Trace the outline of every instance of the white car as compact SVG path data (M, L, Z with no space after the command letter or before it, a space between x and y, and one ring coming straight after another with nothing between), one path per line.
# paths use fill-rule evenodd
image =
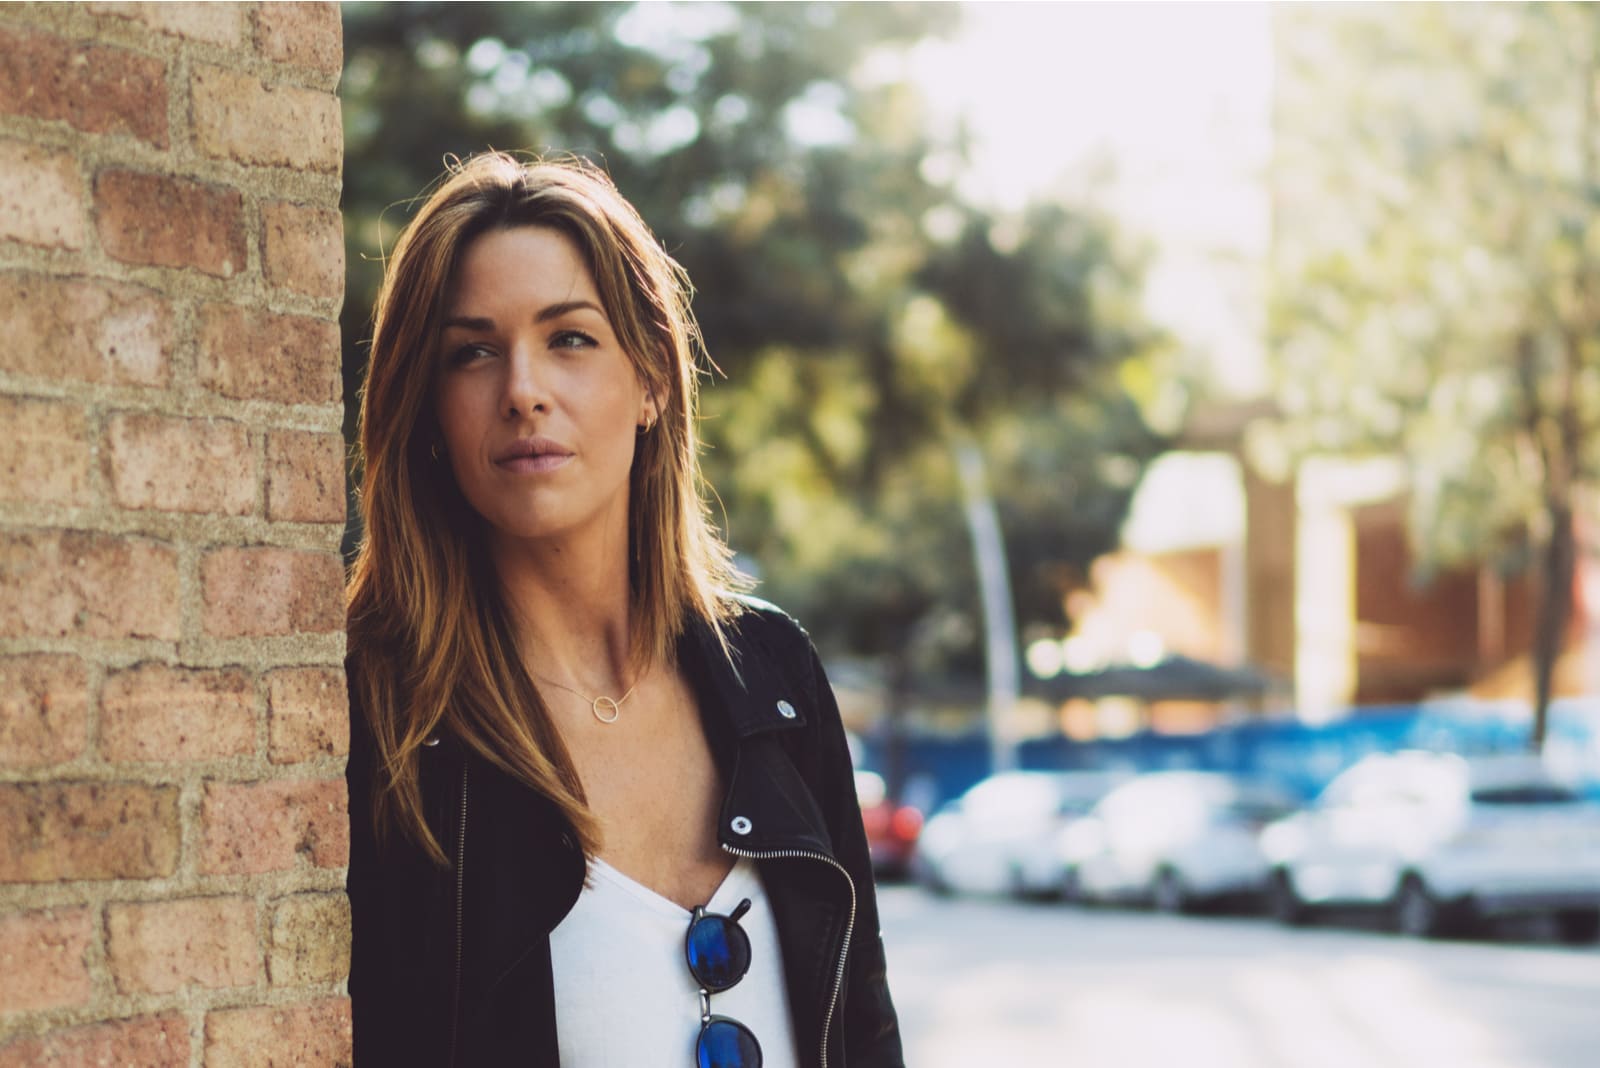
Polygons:
M1387 909L1397 931L1420 936L1465 931L1482 917L1529 912L1554 914L1564 940L1583 943L1600 937L1600 809L1554 780L1536 756L1525 754L1465 757L1449 753L1410 751L1366 757L1331 781L1314 806L1263 831L1262 846L1273 864L1272 908L1280 921L1303 923L1315 909L1330 906L1375 906Z
M1000 773L975 784L961 797L943 806L923 827L912 866L920 881L936 890L976 894L1032 895L1056 892L1060 887L1060 869L1054 862L1052 843L1063 826L1080 817L1125 776L1095 771L1018 771Z
M1294 799L1274 786L1216 772L1168 771L1144 774L1113 790L1097 804L1089 817L1063 830L1056 849L1067 899L1077 901L1126 901L1148 903L1164 911L1178 911L1225 898L1258 895L1266 889L1269 869L1256 840L1261 827L1295 809Z

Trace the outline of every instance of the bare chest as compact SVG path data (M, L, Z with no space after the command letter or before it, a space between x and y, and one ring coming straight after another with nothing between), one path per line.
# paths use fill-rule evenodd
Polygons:
M696 710L687 701L633 709L633 717L574 733L567 741L591 808L600 821L602 836L601 854L611 866L687 909L704 903L721 883L735 859L719 848L716 837L717 816L722 798L721 781Z

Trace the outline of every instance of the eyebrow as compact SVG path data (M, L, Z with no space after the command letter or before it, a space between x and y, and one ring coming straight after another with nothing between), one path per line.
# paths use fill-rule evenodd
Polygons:
M598 305L586 300L559 302L543 308L535 317L536 322L547 322L575 311L590 310L604 317L604 311ZM475 331L488 331L494 328L494 322L491 318L460 316L447 318L443 324L443 328L457 328Z

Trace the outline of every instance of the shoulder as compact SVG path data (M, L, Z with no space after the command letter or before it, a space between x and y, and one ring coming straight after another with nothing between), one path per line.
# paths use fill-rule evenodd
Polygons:
M811 688L821 667L818 655L809 633L794 617L773 603L748 595L731 598L732 610L723 627L727 649L736 664L765 663L778 669L780 673Z
M753 596L740 594L729 598L731 609L729 617L725 624L730 643L737 646L741 640L752 640L804 649L808 654L812 649L812 642L805 628L791 615L773 603Z
M772 691L767 696L792 700L802 710L801 721L814 731L839 718L836 701L819 653L805 627L785 610L760 598L744 596L737 598L736 613L724 626L729 659L747 691Z

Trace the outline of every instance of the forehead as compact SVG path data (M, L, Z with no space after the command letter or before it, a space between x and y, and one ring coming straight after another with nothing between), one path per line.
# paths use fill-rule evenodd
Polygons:
M575 242L562 231L543 225L493 229L474 238L462 251L454 271L446 303L451 313L467 310L469 306L510 302L528 303L539 306L583 300L601 304L591 273Z

